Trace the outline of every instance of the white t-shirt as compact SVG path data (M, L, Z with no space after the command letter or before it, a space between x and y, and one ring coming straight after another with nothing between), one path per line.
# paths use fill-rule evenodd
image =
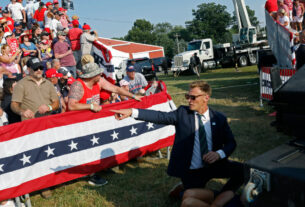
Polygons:
M8 6L8 10L9 10L12 16L12 18L15 22L17 20L21 20L23 19L22 10L24 10L24 6L23 8L22 4L18 3L12 4L11 2Z
M46 11L44 16L45 24L45 28L51 28L52 26L51 27L52 23L52 18L50 18L47 16L48 12L49 11Z
M56 36L57 31L63 29L63 28L61 24L61 22L56 19L52 19L52 21L50 25L50 30L53 30Z
M25 7L25 10L28 18L32 18L35 12L35 6L33 1L31 1L27 3Z
M279 21L281 25L284 25L286 21L287 23L288 21L288 25L286 26L285 27L289 29L290 28L290 24L289 26L290 22L288 17L284 15L283 17L279 17Z
M4 76L0 77L0 88L3 88L3 84L4 80L3 81L3 77Z
M35 11L39 8L40 2L36 2L35 1L34 6Z
M1 115L0 118L0 126L8 125L8 119L7 114L3 111L2 117Z

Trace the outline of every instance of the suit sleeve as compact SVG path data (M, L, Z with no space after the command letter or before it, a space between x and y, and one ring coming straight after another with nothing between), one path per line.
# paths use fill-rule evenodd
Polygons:
M177 110L170 112L164 112L156 111L152 110L138 109L138 117L135 119L140 120L141 120L158 124L172 125L176 125L177 121Z
M230 128L226 118L225 118L223 126L223 131L224 141L223 150L226 156L227 157L228 157L232 154L236 147L236 142L234 138L234 136Z

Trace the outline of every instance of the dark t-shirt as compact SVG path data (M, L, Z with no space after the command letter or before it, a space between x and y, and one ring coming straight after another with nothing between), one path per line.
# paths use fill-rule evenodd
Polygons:
M13 112L11 109L10 105L11 103L12 95L8 95L4 96L4 99L2 103L1 104L1 108L5 111L8 116L8 118L9 124L10 124L14 123L19 122L21 121L21 117Z

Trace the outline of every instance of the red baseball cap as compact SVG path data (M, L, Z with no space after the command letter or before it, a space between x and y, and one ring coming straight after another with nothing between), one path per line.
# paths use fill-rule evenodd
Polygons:
M59 3L58 0L53 0L53 4L58 4Z
M104 100L108 100L110 97L111 95L112 94L106 91L101 91L100 94L100 99Z
M91 29L90 25L86 24L83 26L83 30L91 30Z
M47 7L51 5L53 5L53 3L49 2L47 2L46 4L46 8Z
M58 9L58 10L62 12L68 11L67 10L61 7Z
M78 26L79 25L79 21L75 19L75 20L72 21L72 25L74 26Z
M52 69L48 69L46 72L46 78L50 78L57 77L59 78L63 76L63 74L57 72L56 69L50 68Z
M68 86L69 85L72 85L76 80L72 77L69 77L67 81Z

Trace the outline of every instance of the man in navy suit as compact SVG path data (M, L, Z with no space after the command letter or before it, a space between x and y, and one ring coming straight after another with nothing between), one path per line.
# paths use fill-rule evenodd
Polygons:
M183 195L183 199L182 206L223 206L234 197L234 192L243 184L243 164L231 161L227 159L233 152L236 146L236 142L227 121L226 117L222 114L208 107L208 102L211 95L211 88L205 81L197 81L190 84L189 92L185 96L190 106L180 106L177 110L170 112L163 112L139 109L130 109L114 110L116 119L121 120L130 116L140 120L162 124L175 125L176 133L168 168L168 174L171 176L180 177L185 191ZM216 196L213 192L203 188L211 178L230 178L224 186L220 193Z

